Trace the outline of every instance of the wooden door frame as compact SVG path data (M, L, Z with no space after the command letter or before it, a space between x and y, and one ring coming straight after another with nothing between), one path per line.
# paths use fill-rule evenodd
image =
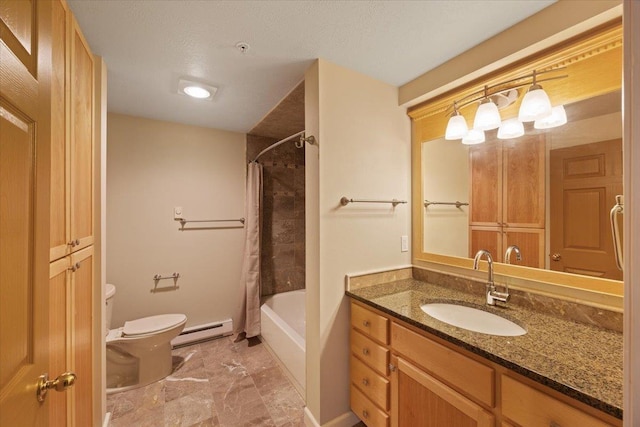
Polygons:
M624 210L624 229L628 237L624 242L624 381L623 391L624 401L624 427L631 427L640 425L640 358L640 317L631 315L640 308L640 259L640 233L638 225L640 221L640 192L638 188L640 181L640 123L637 119L640 112L640 71L640 3L633 0L625 0L623 7L624 72L623 81L623 116L624 120L623 147L625 205ZM636 248L635 253L631 248Z

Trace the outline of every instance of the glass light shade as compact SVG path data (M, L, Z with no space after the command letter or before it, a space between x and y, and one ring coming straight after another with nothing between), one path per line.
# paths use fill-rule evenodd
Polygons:
M549 98L545 91L539 85L533 85L523 98L519 111L518 119L522 122L529 122L541 119L550 115L552 108Z
M183 92L188 95L192 97L201 99L208 98L211 96L211 92L208 90L202 87L198 86L187 86L183 88Z
M468 145L472 145L479 144L485 142L485 135L484 131L476 129L471 129L466 136L462 138L462 144Z
M547 129L561 126L567 123L567 119L566 112L563 105L552 107L552 114L544 118L534 121L534 129Z
M501 123L501 119L500 114L496 105L493 101L489 100L484 100L479 106L476 112L473 128L482 131L495 129L499 127Z
M516 138L524 135L524 128L523 123L516 118L514 118L503 121L497 132L497 138L502 139L507 139Z
M468 131L468 127L466 122L465 117L457 113L450 118L446 129L445 138L447 140L453 140L460 139L467 135Z

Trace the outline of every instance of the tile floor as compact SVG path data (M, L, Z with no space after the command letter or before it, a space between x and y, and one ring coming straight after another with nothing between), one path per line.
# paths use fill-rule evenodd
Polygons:
M177 349L173 351L175 369L172 375L163 380L145 387L107 396L107 411L112 413L110 427L209 426L280 426L293 427L304 426L303 417L304 402L263 344L256 339L233 342L232 336L214 340Z

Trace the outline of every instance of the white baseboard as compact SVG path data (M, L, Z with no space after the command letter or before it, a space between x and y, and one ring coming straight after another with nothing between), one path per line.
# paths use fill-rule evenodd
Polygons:
M350 411L339 416L322 425L318 423L313 415L309 410L308 407L305 407L304 412L304 420L305 426L310 427L352 427L357 424L360 420L354 413Z
M103 427L108 427L110 422L111 414L111 412L106 412L103 423Z

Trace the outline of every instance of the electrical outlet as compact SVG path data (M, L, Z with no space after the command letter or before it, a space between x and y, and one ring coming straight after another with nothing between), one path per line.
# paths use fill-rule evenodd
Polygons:
M174 207L174 220L178 220L183 219L183 211L182 207Z
M407 252L409 249L408 237L407 235L403 235L402 237L401 235L401 252Z

